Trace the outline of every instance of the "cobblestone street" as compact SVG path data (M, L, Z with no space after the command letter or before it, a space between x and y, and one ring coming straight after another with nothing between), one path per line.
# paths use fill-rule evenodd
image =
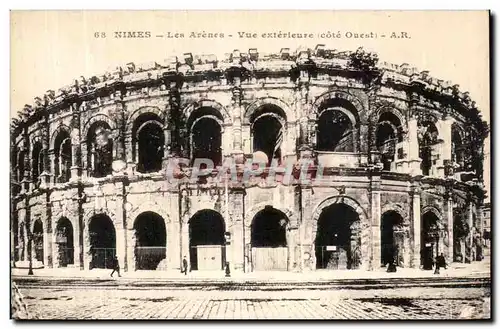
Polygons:
M20 288L31 314L39 319L354 319L468 319L489 318L490 293L488 288L408 288L356 290L347 289L297 290L292 287L282 287L278 289L256 290L230 289L208 287L194 291L186 288L142 289L137 287L133 289L118 286L114 288L93 287L83 288L34 287Z

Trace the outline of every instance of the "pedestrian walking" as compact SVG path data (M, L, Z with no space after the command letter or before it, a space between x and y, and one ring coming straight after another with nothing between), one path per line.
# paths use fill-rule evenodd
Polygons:
M445 258L442 252L436 259L436 267L441 268L441 267L445 269L447 268L447 266Z
M120 276L121 278L120 271L119 262L117 256L115 255L112 261L112 266L113 270L110 275L112 277L115 272L117 272L119 278Z
M182 266L182 272L186 275L187 275L188 263L186 257L186 256L183 257Z

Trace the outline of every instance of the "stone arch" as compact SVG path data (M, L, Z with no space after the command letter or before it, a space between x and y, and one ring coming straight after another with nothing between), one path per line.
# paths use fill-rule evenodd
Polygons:
M321 107L326 103L331 100L337 99L341 99L353 105L353 106L357 111L358 115L364 112L365 109L362 102L355 96L345 91L338 90L330 91L324 93L316 98L312 106L312 111L317 117L321 111Z
M326 199L322 201L316 206L312 216L312 237L316 236L317 232L318 220L324 210L334 204L342 203L352 208L358 215L360 223L366 222L368 217L366 212L363 208L357 201L350 197L341 195L333 196Z
M162 122L164 119L164 112L159 108L155 106L144 106L135 110L128 116L126 126L126 132L128 133L132 133L132 129L136 120L138 119L141 115L150 113L156 115Z
M272 207L277 210L280 211L286 215L290 223L293 223L295 218L294 219L294 214L290 209L276 206L268 202L261 202L251 207L251 209L246 212L245 221L246 232L249 232L250 226L251 228L252 221L257 213L263 210L267 207Z
M438 219L440 224L441 222L442 224L443 219L441 211L435 206L428 205L421 209L421 216L423 216L427 213L430 212L434 214Z
M138 214L133 221L133 224L131 228L133 231L133 239L129 239L129 242L134 249L134 268L137 270L154 270L158 269L167 257L166 250L167 250L168 232L167 224L165 219L155 211L146 211Z
M33 256L37 261L44 262L45 250L44 246L45 242L45 234L47 231L47 226L41 218L37 218L31 222L31 226L32 224L31 231L33 238L32 246L34 249L35 254Z
M402 205L398 203L394 203L390 202L391 203L386 203L381 209L381 213L382 215L388 212L393 211L400 215L403 219L403 223L404 225L408 225L410 224L410 220L408 212Z
M209 209L202 209L195 212L188 220L187 225L189 240L189 261L191 270L222 270L226 261L226 253L224 248L225 240L225 233L228 229L226 221L220 211ZM207 261L207 257L198 257L204 254L207 255L207 250L211 260ZM199 260L205 260L200 263Z
M135 221L138 216L143 213L148 212L153 212L157 214L163 218L168 231L168 226L167 226L170 222L170 215L166 212L165 207L161 207L158 203L150 200L146 201L140 202L138 206L134 208L129 212L127 214L127 228L132 229Z
M193 113L197 110L201 108L213 108L219 112L223 119L224 125L228 125L232 124L232 118L228 110L224 106L217 102L213 100L206 99L202 99L189 104L184 108L182 112L183 112L186 118L190 118Z
M408 129L407 128L407 121L405 117L402 112L402 110L394 106L390 105L381 105L371 112L369 116L369 122L372 124L376 125L379 120L380 116L385 113L390 113L396 116L399 120L404 130Z
M367 244L369 240L364 236L363 227L366 222L366 214L358 202L351 198L340 195L328 198L323 201L318 205L313 213L311 225L312 227L311 234L312 242L314 249L313 263L316 269L356 269L362 264L363 254L366 258L368 254L367 250L363 250L363 243ZM326 246L337 246L334 250L328 250Z
M53 233L53 240L55 244L55 256L53 260L56 267L65 267L70 264L75 264L75 242L77 243L79 241L75 241L75 237L78 238L78 236L73 223L68 217L64 216L59 217L54 219L55 223Z
M121 226L114 212L107 208L103 208L98 210L96 209L91 209L86 212L83 218L84 221L84 236L86 236L85 234L88 234L88 229L90 221L94 216L100 215L104 215L109 217L116 229L117 228L121 227Z
M116 125L114 121L108 115L101 113L100 113L93 116L89 119L87 121L83 126L82 133L82 140L87 140L88 138L88 133L93 124L101 121L107 123L112 131L116 130Z
M250 119L253 113L257 110L263 106L268 105L272 105L277 107L281 109L285 113L287 122L296 122L296 116L295 112L288 104L281 100L277 98L271 97L266 97L258 99L249 105L247 107L245 111L243 124L250 124L251 120Z
M71 139L71 128L66 125L61 124L61 125L58 126L52 134L50 141L49 147L52 151L55 147L55 143L58 136L61 132L66 132Z

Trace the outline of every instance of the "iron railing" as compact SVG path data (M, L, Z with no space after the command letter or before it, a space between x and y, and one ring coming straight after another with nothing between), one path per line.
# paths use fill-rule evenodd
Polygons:
M92 248L90 252L91 256L91 264L90 269L94 268L113 269L113 261L116 254L116 248Z

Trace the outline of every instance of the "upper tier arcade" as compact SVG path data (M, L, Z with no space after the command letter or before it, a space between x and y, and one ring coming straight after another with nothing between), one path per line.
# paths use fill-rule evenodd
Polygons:
M219 166L225 158L249 156L259 151L280 163L306 157L314 157L315 163L325 168L342 168L348 174L370 167L396 175L420 175L440 178L453 177L457 180L482 182L483 142L489 130L469 92L461 92L458 85L431 77L428 71L419 71L407 64L395 65L379 61L378 56L360 48L355 51L339 51L318 44L314 49L300 49L292 53L287 47L274 54L263 54L251 48L246 53L235 50L219 60L215 55L194 56L189 53L160 62L138 65L130 63L113 71L90 77L81 77L69 85L35 98L33 105L26 105L11 122L12 146L12 168L15 182L56 184L80 177L106 177L114 171L125 171L130 175L160 172L165 168L165 159L174 156L189 158L206 157Z

